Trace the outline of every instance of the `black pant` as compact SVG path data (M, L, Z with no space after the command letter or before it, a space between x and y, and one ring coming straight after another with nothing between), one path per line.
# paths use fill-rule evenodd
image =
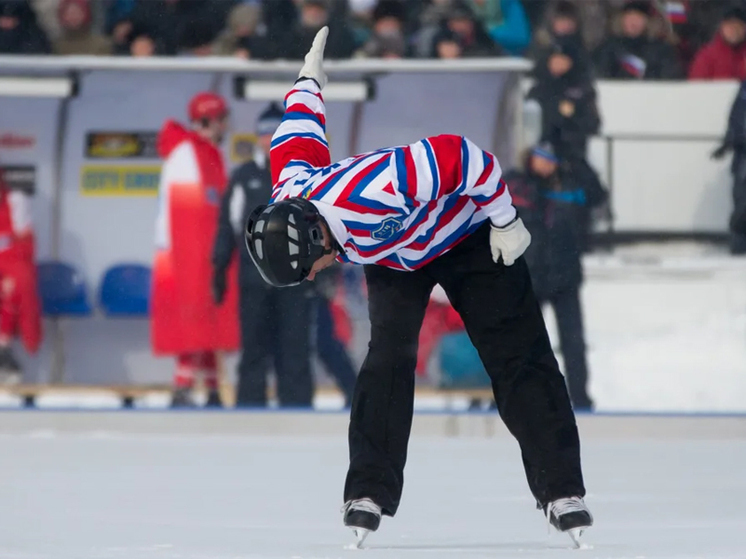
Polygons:
M529 486L538 503L542 505L557 498L585 495L580 462L578 432L564 380L552 351L539 305L534 296L527 267L522 257L511 268L492 262L489 244L489 225L485 225L450 251L416 272L400 272L377 266L366 266L371 334L368 354L359 375L352 406L349 430L350 462L344 493L344 500L368 497L382 507L384 514L394 515L399 505L413 412L414 377L417 355L418 335L432 288L437 283L443 287L454 307L458 311L490 377L497 406L506 426L519 442Z
M277 382L277 396L281 406L308 407L312 405L313 387L310 364L310 342L311 300L307 286L278 289L253 284L241 286L240 314L242 337L242 355L238 366L239 378L237 394L237 406L267 406L267 373L273 360Z
M579 290L574 288L553 295L546 300L552 305L555 315L565 367L565 376L571 400L576 409L587 409L592 408L592 402L587 392L588 373L582 312L580 304Z
M317 299L316 345L316 353L329 374L333 377L339 388L344 393L346 405L351 405L356 379L356 373L350 358L344 345L336 336L333 319L330 309L330 301L321 295Z

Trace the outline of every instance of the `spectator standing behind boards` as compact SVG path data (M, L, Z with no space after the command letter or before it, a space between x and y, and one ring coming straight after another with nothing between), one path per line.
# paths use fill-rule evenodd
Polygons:
M310 365L310 331L312 298L311 285L307 282L301 285L280 289L271 287L263 280L248 253L244 239L245 227L252 210L270 199L272 192L269 158L272 136L282 120L284 112L280 106L272 104L259 116L256 128L258 142L253 159L238 167L231 175L228 188L222 199L220 215L216 216L217 232L212 252L213 272L212 288L214 301L225 309L224 299L230 262L237 249L240 256L239 280L240 288L241 359L238 366L238 384L236 405L240 407L267 406L267 380L270 364L274 365L277 383L277 396L281 406L308 407L312 406L313 386ZM235 313L239 306L227 308Z
M211 298L212 272L211 256L222 195L226 187L225 167L219 147L226 131L228 112L224 98L205 91L194 96L188 106L190 129L172 120L166 122L158 137L158 150L164 161L161 172L156 230L156 252L153 270L151 339L154 353L158 355L175 355L177 359L172 406L180 407L193 405L191 393L197 371L205 373L205 384L209 391L208 407L222 406L218 390L216 350L236 350L239 346L238 323L235 310L238 306L235 267L227 274L225 303L222 307L216 306Z
M731 109L726 134L722 144L711 156L715 159L721 159L732 151L731 173L733 177L732 193L733 205L733 211L730 218L729 226L731 234L730 239L730 250L732 254L746 254L746 81L743 82Z
M659 80L668 80L681 79L683 75L676 51L673 46L660 39L653 37L653 31L650 25L651 19L651 5L646 1L634 0L626 3L622 9L616 24L615 33L597 48L593 55L597 78L618 79Z
M510 185L512 200L532 237L532 242L524 255L530 271L534 290L539 303L550 303L555 314L564 362L565 376L573 406L577 410L592 410L593 403L587 392L588 372L587 368L585 339L579 290L583 279L579 236L583 233L577 230L578 213L583 211L586 198L584 190L560 163L549 144L534 147L526 159L525 171L509 171L503 179Z
M52 51L47 37L37 22L36 16L27 0L0 0L0 54L48 54Z
M746 10L740 7L730 8L725 12L715 37L696 54L689 73L689 79L694 80L746 79Z
M407 53L407 48L405 34L406 12L405 7L400 0L380 0L373 10L372 15L373 26L371 36L358 53L364 56L378 58L403 58Z
M302 59L310 47L317 32L324 26L329 24L330 29L325 52L326 57L332 59L343 59L350 58L357 48L354 37L347 22L339 21L336 25L330 22L334 15L330 11L330 0L301 0L299 20L291 30L278 40L276 57L294 60Z
M28 353L37 353L42 334L40 305L37 292L36 268L34 261L34 235L31 221L30 196L22 190L10 188L0 175L0 378L3 383L18 383L21 378L21 369L12 352L11 343L16 336L20 337Z
M545 49L543 57L537 62L534 70L536 82L527 96L539 102L542 110L542 139L551 143L558 154L563 158L585 158L588 138L599 130L600 122L596 101L596 93L588 66L581 47L572 36L555 37L552 47Z
M346 347L352 336L352 326L340 295L342 282L341 265L335 264L320 272L314 280L313 285L316 294L315 309L316 314L315 343L315 349L317 357L328 373L334 380L345 399L345 408L351 407L357 375Z
M110 55L112 51L111 42L105 37L93 31L90 0L61 0L58 11L61 35L55 44L55 50L57 54L66 55Z

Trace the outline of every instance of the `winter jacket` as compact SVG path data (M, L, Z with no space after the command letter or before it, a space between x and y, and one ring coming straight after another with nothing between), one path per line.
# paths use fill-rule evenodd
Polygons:
M661 40L644 37L631 38L615 36L608 39L595 50L593 55L596 77L600 79L676 80L682 78L683 74L676 50L669 44Z
M531 41L531 31L527 17L520 0L499 0L499 11L493 9L493 14L499 14L499 20L494 17L489 18L490 12L484 13L484 19L480 18L492 39L501 46L503 50L513 55L519 55L525 51ZM485 4L487 8L491 4L497 4L498 0L488 0ZM478 8L480 4L476 2L471 2L473 9Z
M45 33L38 24L36 16L28 2L23 0L0 0L0 17L6 16L18 19L18 24L12 29L0 29L0 54L50 54L51 46Z
M132 21L134 28L147 31L162 47L164 54L176 54L182 46L182 38L197 26L205 28L211 36L215 39L223 28L230 2L214 2L206 0L195 0L172 2L165 0L137 0L133 9L128 18Z
M223 273L228 267L234 254L238 250L240 257L239 282L242 287L250 286L265 287L265 283L251 260L244 241L244 231L247 220L254 208L262 204L267 204L271 196L272 184L268 162L263 153L257 152L253 160L245 163L234 170L229 180L228 187L223 195L212 256L213 265L217 273Z
M158 137L158 152L165 161L161 171L156 229L156 254L153 268L152 323L152 346L155 354L177 354L208 350L233 350L239 347L239 334L236 310L238 303L235 267L229 270L226 293L222 306L215 305L212 296L213 269L211 255L215 238L221 199L226 187L225 171L221 153L215 145L193 132L172 121L167 121Z
M530 271L534 290L539 300L544 300L558 293L577 288L582 282L582 272L580 242L579 238L582 233L577 226L579 214L584 211L586 200L584 189L562 170L548 180L528 172L510 171L504 177L510 188L514 204L533 239L524 256Z
M587 69L580 57L573 57L575 61L573 68L563 76L557 77L551 75L547 68L547 55L535 66L536 83L527 96L539 102L542 110L542 141L547 141L551 143L559 156L563 158L585 158L588 137L598 132L600 121L596 100L596 92Z
M275 58L294 60L302 60L309 49L318 30L297 25L276 45ZM358 46L352 33L348 27L344 25L334 26L330 24L330 29L325 51L325 57L331 59L346 59L351 57L356 50Z
M718 32L714 39L697 52L689 72L689 80L720 80L735 79L742 80L746 79L746 41L735 47L726 42Z

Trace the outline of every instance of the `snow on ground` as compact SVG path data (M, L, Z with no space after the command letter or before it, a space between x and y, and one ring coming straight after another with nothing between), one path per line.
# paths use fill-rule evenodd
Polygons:
M365 550L347 549L353 538L342 525L339 511L347 457L344 435L303 437L151 436L92 434L56 434L45 430L32 435L0 434L0 559L240 559L277 558L298 559L377 558L408 559L507 559L743 559L746 555L746 475L746 439L714 440L589 437L583 448L589 504L597 522L584 539L588 549L571 550L568 537L554 533L548 537L546 523L528 493L516 444L510 438L417 438L412 442L403 503L396 519L384 519L380 531L370 536Z

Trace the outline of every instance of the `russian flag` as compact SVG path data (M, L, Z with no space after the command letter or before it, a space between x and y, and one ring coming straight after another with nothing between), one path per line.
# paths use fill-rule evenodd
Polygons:
M666 13L669 20L672 24L685 24L687 21L687 11L684 2L680 1L666 1Z
M635 77L640 79L644 77L647 65L643 59L631 54L626 54L621 60L621 66L626 72Z

